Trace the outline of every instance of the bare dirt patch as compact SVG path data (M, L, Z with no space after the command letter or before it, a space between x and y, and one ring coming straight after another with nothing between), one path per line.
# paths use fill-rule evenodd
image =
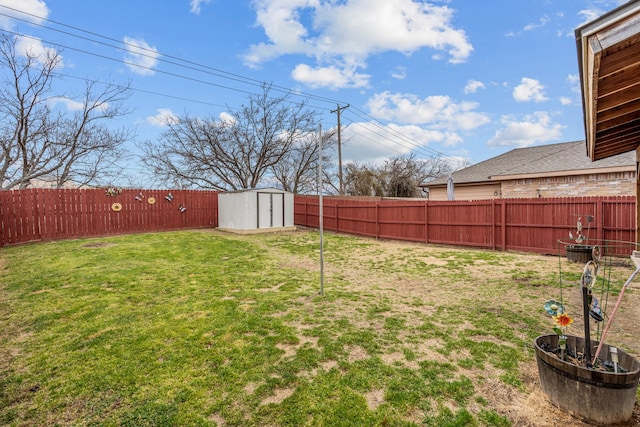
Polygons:
M291 396L295 392L295 388L282 388L280 389L276 389L273 395L268 397L261 402L260 406L271 404L278 404L283 402L287 398Z
M407 342L413 328L419 328L426 318L443 329L449 326L438 317L442 315L441 307L466 304L473 308L481 304L486 313L499 318L523 311L539 318L549 329L540 329L539 334L550 333L554 322L543 312L542 306L545 300L559 297L558 274L559 262L567 269L581 266L566 266L558 257L524 253L496 252L494 256L483 256L470 249L435 246L404 242L363 239L353 249L341 254L325 254L325 290L331 294L335 286L354 295L366 295L367 303L354 299L342 299L324 307L329 318L344 319L357 328L367 328L381 334L385 332L385 320L401 320L404 327L397 332L400 340L414 352L410 362L399 348L387 348L380 357L385 364L417 370L422 362L455 363L470 356L464 349L445 356L444 342L436 336L417 342ZM472 380L476 396L484 398L487 403L471 400L466 408L475 414L490 408L509 419L513 426L555 426L560 425L583 426L587 425L550 404L541 390L532 343L518 350L530 356L518 365L520 386L513 386L501 379L502 371L487 363L481 368L459 369L454 376L466 376ZM637 334L637 326L640 322L640 293L634 284L625 295L621 309L611 327L607 341L613 342L633 356L640 357L640 341ZM297 255L271 246L266 238L262 243L272 256L279 257L281 268L319 272L319 262L307 253ZM580 336L582 326L580 292L575 282L562 289L566 307L570 307L575 321L568 332ZM287 324L297 329L300 345L283 347L286 357L292 356L303 345L318 345L306 342L305 334L311 326L289 320ZM364 395L368 406L372 410L384 403L384 390L376 387ZM346 362L353 363L371 357L363 347L346 346ZM511 320L513 334L524 339L531 335L527 323L518 321L517 316ZM302 374L310 381L322 371L328 371L340 365L332 360ZM471 336L472 341L514 347L512 343L493 336ZM261 403L280 403L294 391L285 388ZM404 418L419 424L424 420L425 412L415 408ZM294 300L298 306L314 307L315 293ZM628 278L628 261L612 265L619 277ZM455 324L453 334L474 329L473 323ZM640 425L640 409L637 405L630 425ZM458 409L453 402L442 402L444 406L453 411ZM296 239L305 240L296 232L286 232ZM494 283L501 284L498 292L490 286ZM616 296L611 295L609 303L613 306ZM432 402L431 407L435 409L438 403ZM376 317L367 315L374 310Z
M369 409L374 410L384 402L384 390L380 389L375 389L365 394L366 401Z
M417 327L425 316L434 316L433 323L439 325L436 315L438 307L457 301L494 301L494 305L484 308L487 312L499 317L513 310L539 310L540 319L548 323L550 329L539 333L550 333L553 323L541 309L545 299L558 298L558 257L518 253L498 253L499 262L478 258L460 262L456 254L464 249L438 247L401 242L366 240L367 248L351 251L346 259L333 260L325 258L325 279L330 293L332 277L348 283L348 287L356 294L374 295L376 300L380 302L381 318L402 318L405 325ZM587 425L550 404L540 387L536 363L532 356L528 361L519 363L521 387L517 388L500 380L501 371L488 365L481 369L461 370L463 374L473 379L477 395L482 396L488 401L487 407L472 401L467 409L478 412L489 407L510 420L514 426L551 426L562 425L583 426ZM640 293L636 290L628 290L621 310L609 333L609 339L634 356L640 358L640 341L637 336L637 326L640 322ZM401 351L389 351L380 358L389 365L401 364L411 369L419 369L419 361L451 362L469 357L465 350L448 357L441 353L442 341L434 337L412 345L416 360L408 362ZM385 325L362 314L373 307L364 307L357 301L341 301L340 305L335 307L335 317L348 319L350 324L382 331ZM574 309L575 328L568 332L581 335L580 293L576 286L569 285L562 290L566 305ZM298 257L287 254L283 267L318 271L318 262L304 256ZM365 395L368 407L374 409L384 402L384 390L374 389ZM369 357L365 349L355 346L347 346L348 362L352 363ZM492 336L477 336L470 338L477 342L483 341L502 346L513 346L513 344ZM480 285L500 281L513 284L497 293ZM515 320L512 325L516 335L526 337L525 331L528 326ZM471 279L455 281L456 261ZM414 266L424 269L426 273L421 278L419 272L403 273ZM626 263L620 263L618 277L628 275ZM456 325L458 331L473 329L473 324ZM636 407L631 425L640 419L640 409ZM415 421L420 421L424 414L416 412ZM521 350L533 354L532 346ZM326 371L336 365L326 365L321 368ZM317 375L317 369L306 374L312 376ZM610 297L610 304L615 304L615 297ZM443 257L443 252L452 254Z

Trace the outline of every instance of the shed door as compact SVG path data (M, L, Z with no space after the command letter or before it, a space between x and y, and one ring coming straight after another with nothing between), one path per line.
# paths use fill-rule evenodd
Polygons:
M258 193L258 221L257 228L284 227L284 193Z

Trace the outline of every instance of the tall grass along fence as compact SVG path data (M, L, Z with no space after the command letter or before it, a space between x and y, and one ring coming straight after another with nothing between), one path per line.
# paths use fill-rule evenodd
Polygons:
M0 191L0 246L36 241L102 236L143 232L152 232L190 228L218 227L218 193L214 191L174 190L138 190L128 189L122 190L114 189L30 189L10 191Z
M569 241L569 231L575 232L579 216L589 243L615 241L636 242L635 197L600 197L536 199L504 199L469 201L441 201L386 199L357 199L334 197L323 197L323 228L331 231L385 239L393 239L438 244L467 246L500 250L511 250L549 254L557 254L559 249L558 239ZM319 202L316 196L295 196L295 225L319 228Z

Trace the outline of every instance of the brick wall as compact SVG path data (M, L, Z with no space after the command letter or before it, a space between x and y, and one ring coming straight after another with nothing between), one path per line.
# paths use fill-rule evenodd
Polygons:
M619 172L615 173L552 177L513 180L502 182L502 197L508 198L533 197L573 197L596 196L635 196L636 188L635 172Z

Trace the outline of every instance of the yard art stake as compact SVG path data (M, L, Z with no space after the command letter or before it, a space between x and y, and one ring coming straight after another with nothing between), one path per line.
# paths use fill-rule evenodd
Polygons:
M601 339L594 356L592 362L594 365L596 361L605 341L606 336L608 332L609 328L618 309L620 305L622 298L627 287L635 277L640 270L640 251L634 250L631 257L632 262L636 265L636 269L630 276L622 287L620 293L613 310L606 325L602 335ZM616 351L617 354L617 348Z

